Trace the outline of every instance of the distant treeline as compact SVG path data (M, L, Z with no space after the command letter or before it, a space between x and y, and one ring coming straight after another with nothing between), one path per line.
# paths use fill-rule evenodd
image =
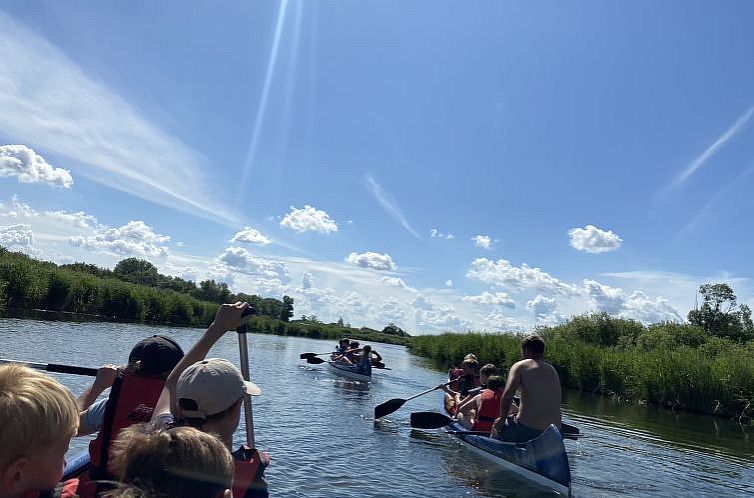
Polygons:
M306 337L316 339L330 339L334 341L344 338L362 341L362 346L368 342L375 342L402 345L409 345L413 338L393 324L389 324L381 331L365 327L355 328L343 324L342 320L337 323L326 324L310 318L308 320L305 316L300 320L285 322L265 317L253 317L249 322L249 326L253 331L270 334Z
M564 387L606 395L618 402L634 402L651 404L750 421L754 410L754 335L746 308L737 316L701 321L695 319L706 307L688 313L691 324L665 322L646 326L634 320L613 317L605 313L588 314L575 317L558 326L537 328L536 332L546 341L546 359L556 367ZM468 353L475 353L482 363L492 363L507 369L521 358L520 343L523 335L469 333L414 337L409 347L412 353L433 359L441 367L456 364ZM736 313L741 309L722 306L715 308L713 300L707 310L719 313ZM714 323L725 325L719 329L708 327Z
M118 320L170 325L206 327L215 316L220 303L246 301L253 305L261 315L285 322L293 316L293 298L286 296L281 300L240 293L234 294L229 291L226 284L208 280L196 285L192 282L159 274L151 263L133 258L122 260L111 270L84 263L61 265L34 259L22 253L8 251L0 246L0 308L40 309L95 316L104 321Z

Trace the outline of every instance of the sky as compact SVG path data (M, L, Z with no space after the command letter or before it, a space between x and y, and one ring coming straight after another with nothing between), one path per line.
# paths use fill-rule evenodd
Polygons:
M684 321L702 283L728 282L742 303L753 305L754 122L753 3L744 1L528 2L494 1L260 1L0 2L0 245L60 264L81 261L111 268L121 259L135 257L151 261L161 273L198 281L210 278L227 283L233 291L295 300L295 314L380 329L391 322L414 335L454 331L526 331L586 312L602 311L651 323L663 320Z

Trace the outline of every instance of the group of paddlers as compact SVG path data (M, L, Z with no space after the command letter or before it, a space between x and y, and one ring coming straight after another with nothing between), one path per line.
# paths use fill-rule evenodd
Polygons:
M475 354L467 354L459 368L451 368L449 378L455 382L438 386L446 392L446 410L458 421L473 431L489 431L493 437L510 442L525 442L536 437L551 424L561 428L561 386L557 372L544 358L545 342L535 334L524 339L521 345L522 359L511 366L506 380L494 364L486 364L480 368ZM515 396L518 390L520 396L516 401Z
M342 338L339 342L337 347L331 356L331 360L335 362L352 368L355 372L367 375L371 375L371 370L373 365L381 365L382 356L369 345L365 345L362 349L358 341L352 341L347 338Z
M259 498L269 496L263 474L269 461L266 455L246 446L232 452L232 437L239 425L242 401L248 395L260 395L258 386L244 380L239 370L225 359L206 359L207 353L226 331L233 330L245 322L249 304L240 302L221 306L214 321L198 341L185 355L179 345L169 337L155 336L140 341L130 353L127 366L121 369L107 364L99 369L94 382L77 400L65 387L43 373L15 364L0 366L0 498L30 498L53 496L91 498L97 496L183 498ZM97 437L89 444L90 468L79 477L60 483L71 438L97 432ZM111 390L107 399L95 401L107 387Z

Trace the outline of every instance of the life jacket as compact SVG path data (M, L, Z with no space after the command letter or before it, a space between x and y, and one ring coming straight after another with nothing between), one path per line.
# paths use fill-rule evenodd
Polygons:
M479 409L472 427L472 431L490 431L494 421L500 416L500 402L502 395L502 391L495 391L488 389L486 389L481 392L481 403Z
M123 376L116 378L107 401L102 426L96 438L90 442L89 451L91 464L88 472L80 477L77 492L81 498L94 498L98 491L102 491L96 481L105 481L114 479L108 468L110 443L118 436L121 429L137 423L148 422L151 418L155 407L165 384L165 380L151 377L144 377L128 373Z
M463 397L467 396L470 390L480 386L480 377L475 375L469 374L471 375L464 375L458 380L457 385L458 389L455 390Z
M264 479L264 472L270 461L269 456L264 452L260 452L245 445L232 453L234 461L235 473L232 488L232 492L233 498L268 498L269 494L266 481Z

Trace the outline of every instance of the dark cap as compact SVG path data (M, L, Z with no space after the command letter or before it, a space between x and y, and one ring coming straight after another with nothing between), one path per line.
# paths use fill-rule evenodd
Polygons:
M129 365L133 365L140 361L138 371L141 374L151 375L168 374L177 364L182 358L184 354L180 346L173 339L163 336L154 335L154 336L144 339L137 343L132 350L129 356Z

